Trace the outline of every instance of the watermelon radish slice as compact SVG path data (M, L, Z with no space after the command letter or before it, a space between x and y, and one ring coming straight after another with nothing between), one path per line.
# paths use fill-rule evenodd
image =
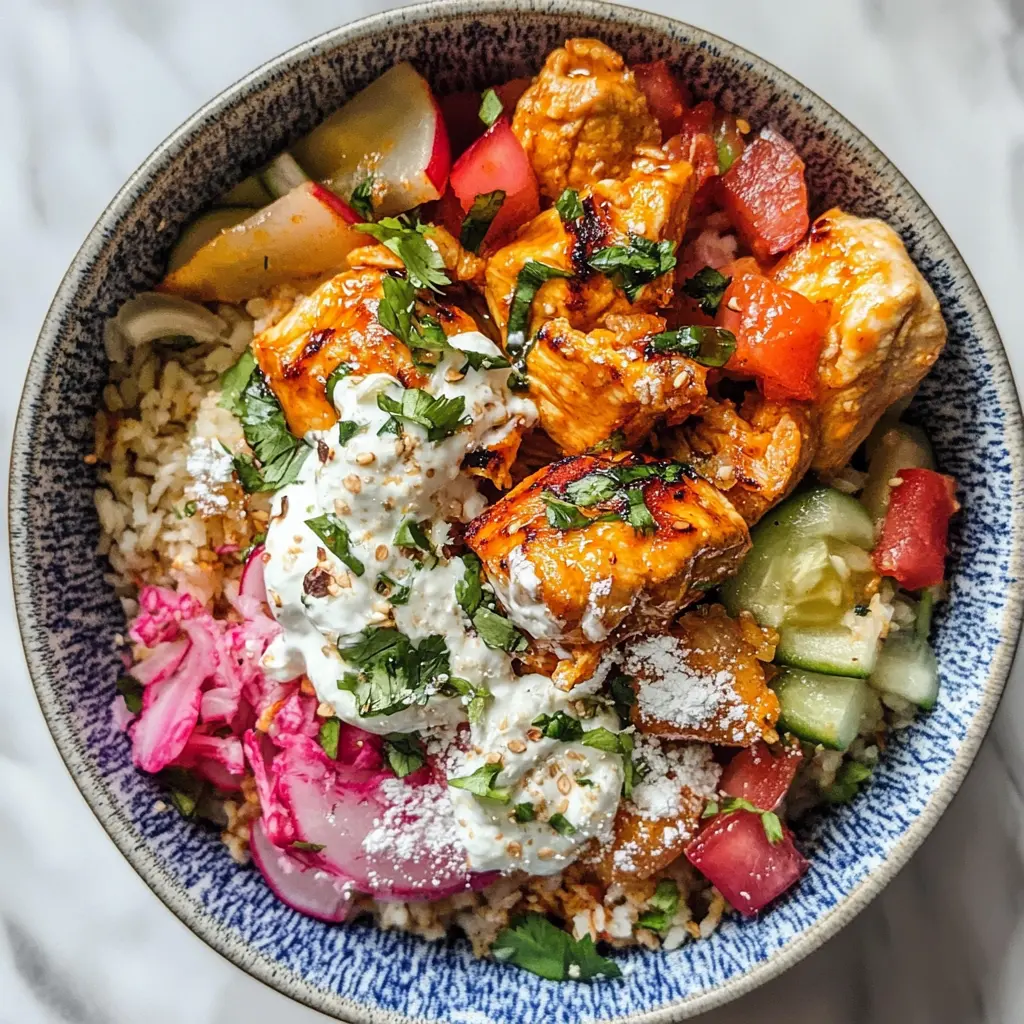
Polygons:
M282 902L303 914L330 923L338 923L347 919L354 907L354 888L351 883L330 874L319 867L309 865L297 856L272 844L265 833L261 822L256 822L251 830L250 849L254 861L269 886Z
M347 255L354 248L367 244L367 236L352 227L362 219L331 191L314 182L307 182L235 226L223 231L204 245L182 266L167 275L158 289L201 301L240 302L265 293L275 286L319 276L344 269Z
M332 190L345 199L372 173L374 213L379 216L397 215L419 204L439 199L446 185L451 162L449 142L442 113L427 82L405 61L388 70L292 148L296 159L312 177L326 181Z

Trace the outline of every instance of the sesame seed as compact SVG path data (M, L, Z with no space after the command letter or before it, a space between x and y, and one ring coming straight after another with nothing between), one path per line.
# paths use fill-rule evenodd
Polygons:
M496 752L487 753L485 760L487 764L501 764L503 760L502 755Z
M359 465L366 466L371 464L375 461L376 455L372 452L362 452L357 455L355 460Z
M388 558L389 552L387 545L381 544L375 548L375 558L379 561L384 561Z
M334 500L334 508L336 515L343 516L350 514L352 508L342 499L338 498Z
M553 848L548 847L544 847L537 851L538 858L545 860L549 859L555 856L556 852Z
M904 482L902 478L898 476L894 476L888 480L888 485L891 487L895 487L899 486Z
M729 300L726 307L735 312L740 312L741 308L735 296L729 298Z
M361 481L359 477L353 473L344 478L343 483L344 487L350 492L354 494L359 494L361 491Z
M538 728L532 727L526 731L527 738L533 742L537 742L543 738L543 732Z
M526 745L522 740L516 739L508 741L507 748L513 753L523 753L526 749Z
M572 781L568 776L563 774L558 779L557 784L557 788L560 793L567 796L571 791L572 787Z
M329 718L334 717L334 709L328 702L320 702L317 708L316 714L320 717Z
M341 589L350 589L352 585L351 577L348 573L344 573L337 577L336 578L336 582Z
M681 370L673 380L672 384L674 388L681 388L683 385L689 378L689 373L685 370Z
M450 383L454 383L463 379L465 375L460 371L453 367L450 367L445 373L445 380Z
M522 847L520 843L515 841L510 841L506 846L506 851L510 857L519 858L522 853Z
M736 126L740 133L745 134L749 133L751 129L750 123L746 120L742 118L736 118Z

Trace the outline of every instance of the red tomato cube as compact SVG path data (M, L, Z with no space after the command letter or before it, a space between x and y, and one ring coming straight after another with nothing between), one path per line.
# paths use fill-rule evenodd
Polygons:
M773 845L767 837L760 815L749 811L737 811L716 816L687 847L686 854L691 863L715 885L731 906L746 916L752 916L792 886L807 869L808 863L796 848L790 831L783 825L783 840Z
M790 248L804 236L809 226L808 201L803 162L796 150L782 135L767 127L747 146L722 180L722 201L734 224L757 258L763 261Z
M784 748L777 756L765 742L759 741L736 754L724 769L719 786L720 792L727 796L744 799L761 810L774 810L785 796L803 760L803 755L799 745Z
M739 375L756 377L763 393L770 400L790 399L810 400L816 397L818 389L817 366L827 324L827 313L805 297L763 276L747 273L734 278L724 296L718 311L718 325L731 331L737 338L736 350L726 368Z
M949 518L960 508L955 497L955 481L951 477L926 469L901 469L898 474L900 481L892 490L880 537L873 554L875 565L881 574L895 577L904 588L915 590L940 584L944 580L948 541Z
M495 246L539 213L539 193L537 180L527 156L505 116L501 116L456 162L450 174L450 183L464 214L468 212L477 196L501 189L505 191L506 197L485 238L485 245Z
M687 103L687 98L680 84L664 60L652 62L634 65L632 69L638 86L645 96L649 110L657 120L661 128L663 140L679 133Z

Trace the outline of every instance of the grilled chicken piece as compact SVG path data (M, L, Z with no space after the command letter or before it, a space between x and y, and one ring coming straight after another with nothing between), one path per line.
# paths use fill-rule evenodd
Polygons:
M600 41L592 39L572 39L550 53L539 75L518 101L512 127L528 155L543 193L554 201L566 187L580 188L603 178L623 176L638 145L657 145L662 134L634 77L619 54Z
M750 642L741 623L730 618L721 606L712 604L684 614L667 634L633 639L621 648L623 670L633 677L637 701L632 710L633 722L641 732L673 739L696 740L719 745L748 746L760 739L773 743L777 738L775 727L780 711L777 696L769 689L757 645ZM777 637L766 640L773 651Z
M831 315L819 366L821 393L814 406L820 441L811 466L826 477L842 468L888 407L913 390L932 366L945 344L947 329L934 293L911 260L897 234L882 221L857 218L834 208L815 220L807 238L774 268L773 279L816 302L827 303Z
M735 571L750 544L748 529L741 517L717 490L682 465L625 453L617 457L583 456L561 460L532 475L469 524L464 539L481 559L489 579L512 620L545 646L584 645L664 628L678 609ZM586 523L586 516L609 515L608 520ZM624 475L652 474L622 484ZM621 519L628 513L637 526Z
M701 412L664 440L665 449L671 457L691 464L728 496L729 500L750 526L754 525L768 509L788 495L807 471L814 453L814 440L809 407L803 403L770 401L755 390L746 395L739 410L728 400L708 401Z
M587 331L600 324L605 316L636 311L652 312L670 303L673 293L673 274L665 274L643 287L633 305L607 276L590 270L587 259L603 247L629 244L631 233L655 241L670 240L678 244L683 235L694 190L693 167L684 160L670 161L660 149L647 149L637 155L623 181L600 181L582 194L583 216L565 226L555 208L543 212L522 228L513 241L488 258L485 277L487 302L493 317L504 337L510 307L520 272L529 259L575 274L571 279L555 278L540 286L532 303L529 336L544 322L555 317L565 317L575 329Z
M537 405L543 429L565 453L578 454L615 436L620 447L631 448L643 440L659 421L675 425L702 408L706 399L706 368L681 355L648 353L643 339L664 330L664 320L653 315L639 314L606 317L605 326L583 335L562 318L546 322L538 332L526 360L530 397Z

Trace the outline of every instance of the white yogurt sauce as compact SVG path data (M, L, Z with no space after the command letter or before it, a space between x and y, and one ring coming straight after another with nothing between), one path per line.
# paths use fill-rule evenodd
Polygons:
M508 369L459 372L465 359L456 352L446 354L424 389L435 396L464 397L468 424L444 440L428 442L425 427L402 421L402 436L377 433L390 417L376 403L381 393L400 401L404 390L398 380L383 374L344 378L336 384L333 399L342 422L356 422L362 429L342 446L338 426L306 435L311 448L298 481L276 494L266 541L266 584L272 611L283 630L264 656L265 671L285 681L305 672L319 696L344 721L375 733L418 732L431 749L466 717L467 697L437 695L392 714L361 717L353 694L338 687L339 680L356 666L347 665L338 649L367 628L386 626L399 630L415 644L430 636L443 636L449 653L450 674L490 693L481 719L470 726L470 751L448 759L459 763L452 774L467 775L498 755L503 765L496 785L514 790L508 806L449 787L455 815L474 870L524 870L538 875L559 872L589 839L609 837L624 774L620 755L546 738L531 741L537 716L567 709L570 698L542 675L516 677L509 654L485 646L457 601L455 588L466 572L462 558L446 561L441 554L452 521L469 521L486 506L472 478L459 470L466 452L496 444L507 431L536 422L534 404L507 391ZM305 523L331 512L348 527L350 553L364 565L361 576L345 565ZM407 520L421 524L440 558L419 561L394 543L396 533ZM558 634L561 627L538 602L524 625L535 636ZM498 349L481 334L470 333L448 339L454 348L498 355ZM307 593L303 583L312 569L329 575L329 591L318 597ZM388 589L382 576L409 590L407 603L394 605L379 591ZM518 824L512 808L527 801L535 806L536 821ZM576 831L562 835L546 822L559 813ZM614 715L589 720L584 727L618 728Z

